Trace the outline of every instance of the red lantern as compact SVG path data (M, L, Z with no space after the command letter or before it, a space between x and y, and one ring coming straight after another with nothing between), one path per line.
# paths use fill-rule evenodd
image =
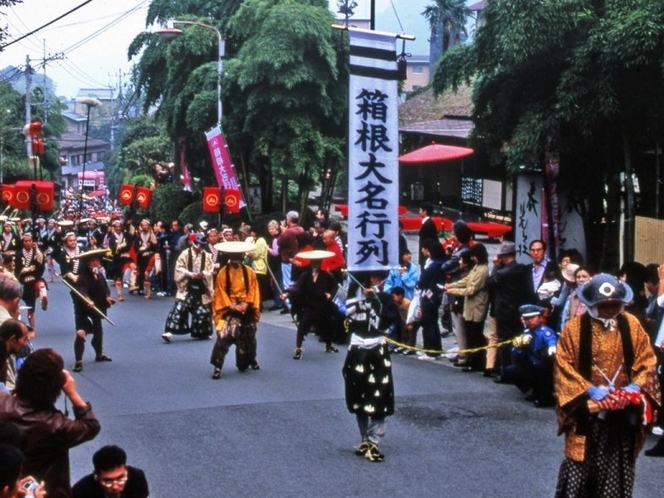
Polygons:
M149 188L145 187L138 187L137 192L136 199L140 208L145 209L149 208L151 202L152 192Z
M126 184L122 184L120 188L119 197L119 202L124 205L128 205L132 203L134 199L134 186Z
M41 122L39 121L34 121L32 122L31 122L28 128L29 134L30 137L34 139L41 138L43 133L43 126Z
M225 202L226 208L228 213L233 214L240 212L240 208L241 194L239 190L233 189L225 189Z
M214 212L218 213L220 211L221 201L221 193L219 187L203 187L203 211L208 212Z
M40 155L44 154L45 146L44 148L44 143L42 140L34 139L32 141L32 154L35 155Z

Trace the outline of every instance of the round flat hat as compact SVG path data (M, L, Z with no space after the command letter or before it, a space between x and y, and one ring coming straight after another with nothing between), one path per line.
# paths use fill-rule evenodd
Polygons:
M84 259L93 257L97 257L101 258L105 256L108 252L107 249L93 249L95 250L90 250L79 254L75 256L71 259Z
M250 243L239 241L228 241L226 242L222 242L214 245L214 248L222 252L227 253L243 253L249 251L255 250L255 245Z
M58 222L58 225L62 227L70 227L74 226L74 221L70 220L63 220Z
M320 250L312 250L310 251L305 251L297 253L296 257L303 259L312 260L324 259L334 257L336 254L330 251Z
M633 292L629 285L618 280L615 276L609 274L601 273L596 275L577 289L577 296L581 302L589 308L594 306L601 302L621 302L628 305L633 299Z

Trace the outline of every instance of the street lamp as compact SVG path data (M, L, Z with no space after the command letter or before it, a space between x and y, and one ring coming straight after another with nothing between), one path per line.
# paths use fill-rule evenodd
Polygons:
M79 203L79 220L81 219L83 207L83 195L84 191L83 187L85 182L85 177L87 158L87 154L89 131L90 113L92 107L97 107L101 105L100 101L94 98L89 97L87 98L80 98L76 100L87 107L86 128L83 156L82 175L80 188L81 188Z
M156 32L165 40L171 40L182 34L182 30L178 29L174 27L175 24L192 25L213 31L216 33L218 40L218 56L217 67L218 71L217 90L217 125L221 127L222 113L221 86L222 68L222 58L225 53L225 42L222 37L220 31L214 26L204 23L196 21L175 20L171 20L167 23L167 27Z

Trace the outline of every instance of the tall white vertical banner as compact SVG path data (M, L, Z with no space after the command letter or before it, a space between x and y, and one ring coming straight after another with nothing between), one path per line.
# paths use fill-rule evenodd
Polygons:
M347 268L352 271L380 270L398 266L398 191L398 78L395 34L355 29L349 29L350 43L349 128L349 185L348 246Z

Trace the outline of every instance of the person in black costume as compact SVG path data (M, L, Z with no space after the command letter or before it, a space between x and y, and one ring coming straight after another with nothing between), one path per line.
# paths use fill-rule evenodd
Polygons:
M110 306L116 302L110 296L110 291L105 278L99 271L101 267L101 257L106 253L106 249L98 249L79 254L77 258L82 262L76 282L76 289L83 297L77 295L74 304L75 321L77 330L74 346L75 357L74 372L81 372L83 368L83 356L87 334L93 334L91 344L95 352L95 362L109 362L113 360L103 352L103 335L102 318L95 308L105 314Z
M335 255L328 251L307 251L296 254L296 257L310 261L308 269L301 274L295 284L288 288L281 297L282 299L291 298L292 310L297 315L297 325L296 348L292 359L301 360L303 353L302 343L310 328L314 326L326 345L325 352L330 353L337 353L338 351L332 344L335 330L333 326L333 322L330 318L335 312L335 305L333 301L338 288L337 282L332 274L320 269L321 259Z

